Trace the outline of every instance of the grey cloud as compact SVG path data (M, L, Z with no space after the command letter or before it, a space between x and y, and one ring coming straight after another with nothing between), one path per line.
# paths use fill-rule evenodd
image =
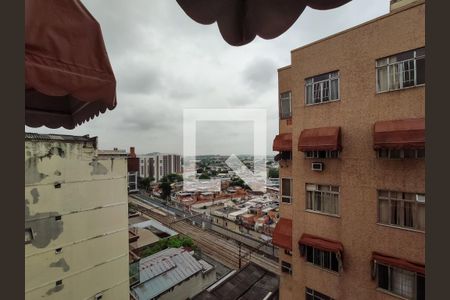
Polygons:
M276 66L273 60L265 58L259 58L261 59L256 59L251 62L246 68L243 73L244 81L246 81L253 89L258 90L265 90L274 86L275 80L276 70Z
M27 131L36 132L99 136L99 148L106 149L116 147L124 149L135 145L139 154L155 151L182 153L182 108L254 107L267 108L268 115L267 152L271 152L272 139L278 131L277 68L290 64L290 50L385 13L390 9L388 1L353 0L349 4L335 10L319 11L307 8L294 25L280 37L272 40L264 40L257 38L250 44L240 47L230 47L218 33L216 24L208 26L198 24L188 17L175 1L159 0L81 0L101 25L109 57L117 79L118 104L116 108L72 130L39 128L26 128ZM217 124L199 131L199 140L205 141L204 151L231 153L249 152L251 148L251 132L243 127Z

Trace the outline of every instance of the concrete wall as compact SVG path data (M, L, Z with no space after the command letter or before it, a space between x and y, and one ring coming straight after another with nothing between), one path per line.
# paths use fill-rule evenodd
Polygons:
M293 158L291 167L280 169L280 177L292 177L294 181L293 204L280 204L281 216L293 219L293 257L280 253L280 260L292 261L293 275L281 275L280 292L281 299L303 299L306 286L337 299L397 299L392 296L376 290L376 282L371 279L371 255L373 250L419 262L425 262L425 234L421 232L390 227L377 224L377 189L425 193L425 160L379 160L373 148L373 126L376 121L425 117L425 86L377 94L376 83L375 61L379 58L425 46L425 4L404 10L398 9L393 13L331 37L292 51L290 68L279 69L279 92L291 90L293 102L292 126L286 126L286 120L280 120L280 132L293 132ZM303 129L327 126L341 126L343 150L340 159L319 160L325 162L325 172L311 172L311 160L304 159L304 153L297 150L299 135ZM303 232L343 242L344 248L344 271L339 274L325 271L306 262L300 255L297 243ZM340 77L340 101L324 104L305 106L304 79L310 77L339 69ZM339 217L334 217L305 211L305 183L340 185Z
M34 239L29 244L25 244L25 299L92 299L99 291L104 293L103 299L125 299L129 298L128 277L128 235L127 212L127 163L126 156L97 156L94 144L81 142L49 141L39 141L25 140L25 227L33 230ZM62 280L62 285L56 286L57 280Z

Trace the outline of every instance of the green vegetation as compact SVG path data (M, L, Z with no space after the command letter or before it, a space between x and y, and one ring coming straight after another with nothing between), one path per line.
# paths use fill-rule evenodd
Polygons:
M141 257L144 257L152 255L158 252L168 248L179 248L181 247L196 250L197 247L195 245L193 241L190 237L184 236L177 236L173 237L160 240L154 244L141 251Z
M141 190L142 189L148 190L150 186L150 183L154 181L154 179L153 177L149 177L143 178L138 177L138 186Z
M205 173L202 173L199 177L199 179L210 179L211 177Z
M230 186L239 186L243 188L247 188L247 186L243 180L241 178L237 177L234 177L231 179Z
M162 191L161 193L161 197L166 200L169 199L172 191L171 183L180 182L184 181L182 176L178 174L173 173L165 176L161 178L159 187Z
M279 170L275 168L270 168L268 172L268 178L278 178L279 176Z

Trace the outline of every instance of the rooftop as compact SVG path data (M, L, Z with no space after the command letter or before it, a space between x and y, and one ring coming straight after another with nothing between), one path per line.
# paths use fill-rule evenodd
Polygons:
M51 134L45 134L33 133L25 132L25 140L34 141L54 141L75 142L92 142L97 143L97 137L90 137L89 135L77 136L73 135Z
M141 283L132 289L132 294L138 299L152 299L184 281L185 280L200 272L206 272L214 268L205 261L198 261L187 251L181 248L169 248L148 257L142 258L139 263L140 273L140 279Z
M236 273L229 277L224 277L224 280L216 284L194 297L193 300L218 300L257 299L265 299L269 300L278 299L278 289L279 279L277 275L251 262Z

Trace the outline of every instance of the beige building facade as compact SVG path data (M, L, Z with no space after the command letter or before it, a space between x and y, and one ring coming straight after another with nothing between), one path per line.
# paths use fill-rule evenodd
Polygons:
M424 67L425 63L425 2L419 1L394 1L395 7L386 15L300 48L291 51L291 65L278 70L280 105L279 135L274 139L274 151L280 151L280 214L282 219L274 234L274 243L286 251L279 251L282 274L280 280L280 299L424 299L425 279L425 145L424 137L425 95Z
M25 299L129 299L128 252L127 193L127 157L126 152L97 150L97 137L81 136L49 135L25 133Z

